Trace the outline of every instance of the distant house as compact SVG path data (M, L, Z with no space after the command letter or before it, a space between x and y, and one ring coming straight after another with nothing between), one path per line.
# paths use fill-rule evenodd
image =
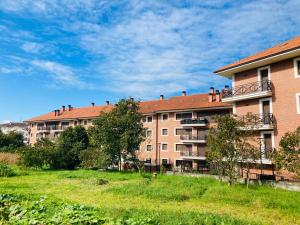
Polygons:
M8 134L8 133L13 131L18 132L22 134L24 138L24 143L28 143L29 139L29 135L28 128L27 124L23 122L10 122L8 123L0 124L0 129L4 134Z

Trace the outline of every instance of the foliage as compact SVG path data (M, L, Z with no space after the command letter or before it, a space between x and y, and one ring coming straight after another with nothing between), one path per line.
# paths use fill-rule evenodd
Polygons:
M19 163L20 158L19 154L15 153L5 152L0 152L0 163L11 164L15 164Z
M57 144L57 148L53 158L52 161L51 167L57 169L75 169L78 165L79 167L80 163L79 156L81 151L87 148L89 144L89 140L88 135L84 127L78 126L74 127L70 127L61 133L58 139Z
M0 151L4 152L12 152L16 149L20 147L24 146L23 137L23 135L22 134L18 132L12 131L7 134L4 134L0 129Z
M94 147L90 147L86 149L81 151L79 157L81 164L80 162L80 166L83 168L90 169L97 169L106 168L108 164L108 157L106 153L102 150L99 148Z
M47 198L43 197L37 200L27 199L21 196L5 194L1 194L0 197L0 222L4 222L8 224L42 224L65 225L73 224L84 225L98 225L103 224L110 225L129 224L127 225L139 224L143 225L152 224L159 224L150 218L121 218L117 220L114 220L102 217L96 209L81 205L77 205L62 203L47 202Z
M139 147L140 143L144 140L144 130L142 122L142 115L139 111L139 102L137 102L132 99L121 99L111 112L103 113L99 118L94 121L94 127L91 131L91 138L96 146L101 147L105 151L109 158L112 164L119 164L119 168L121 171L121 160L125 161L133 156L135 152Z
M16 174L12 168L8 165L3 163L0 163L0 177L11 177L16 175Z
M274 154L274 158L276 163L276 167L279 169L285 169L289 171L290 172L295 173L299 178L300 176L300 126L296 131L287 133L281 138L280 143L280 151L278 151Z
M250 165L254 163L259 156L259 149L254 145L253 134L251 129L242 129L242 128L250 125L245 121L254 121L253 119L239 120L234 117L230 115L224 115L216 118L217 126L210 129L208 140L208 144L210 148L208 155L208 160L212 166L217 172L220 178L224 175L229 176L229 182L231 185L235 183L237 178L240 172L239 168L245 166L247 167L248 174ZM252 115L247 115L247 117L252 117Z
M25 167L29 167L40 168L52 165L53 158L55 157L56 147L55 149L55 144L48 139L43 138L43 139L37 141L34 146L26 146L22 147L19 151L21 158L21 164L25 166Z

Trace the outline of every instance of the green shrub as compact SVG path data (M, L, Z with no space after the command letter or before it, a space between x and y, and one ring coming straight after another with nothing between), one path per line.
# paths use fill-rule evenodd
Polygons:
M79 156L80 162L81 167L88 169L99 169L106 168L108 164L108 157L105 152L97 148L89 148L81 151Z
M0 177L11 177L16 175L16 174L12 168L8 165L3 163L0 163Z
M104 185L108 184L108 180L100 178L99 177L96 181L96 184L99 185Z

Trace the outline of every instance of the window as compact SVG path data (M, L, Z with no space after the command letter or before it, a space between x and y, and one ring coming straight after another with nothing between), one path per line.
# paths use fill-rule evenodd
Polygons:
M168 164L168 159L162 159L162 164L164 165Z
M145 123L146 121L147 123L146 116L143 116L142 121L143 122Z
M176 167L180 167L182 164L182 160L176 160Z
M192 145L177 144L176 143L175 150L176 151L191 151L192 149Z
M147 118L147 122L150 123L152 122L152 116L148 116Z
M300 58L298 58L294 60L294 72L295 78L300 78Z
M152 149L152 145L147 145L147 151L151 151Z
M179 136L180 134L180 136L183 135L187 135L191 136L192 134L192 128L185 129L179 128L177 128L175 132L175 134Z
M152 135L152 130L147 130L146 133L146 137L151 137Z
M145 163L147 163L151 164L151 158L149 158L145 160Z
M164 151L167 151L168 149L168 144L163 144L161 145L162 147L160 148Z
M163 130L162 128L162 135L166 136L167 134L168 136L168 129L164 128Z
M163 121L168 120L168 114L162 114L162 120L165 120Z
M87 125L87 120L84 120L84 125Z
M77 121L74 121L74 126L77 126Z
M297 93L296 96L296 100L297 114L300 114L300 93Z
M192 117L192 113L176 113L176 120L189 119L193 118Z

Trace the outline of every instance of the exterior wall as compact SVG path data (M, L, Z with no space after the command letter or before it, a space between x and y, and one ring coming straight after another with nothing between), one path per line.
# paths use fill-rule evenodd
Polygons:
M257 99L250 99L252 100L241 101L236 103L236 113L238 116L242 116L248 114L246 113L250 112L254 114L259 114L259 100Z
M255 69L251 69L253 70L250 70L238 73L234 75L234 85L235 87L241 85L243 85L249 83L256 82L258 81L257 70Z

